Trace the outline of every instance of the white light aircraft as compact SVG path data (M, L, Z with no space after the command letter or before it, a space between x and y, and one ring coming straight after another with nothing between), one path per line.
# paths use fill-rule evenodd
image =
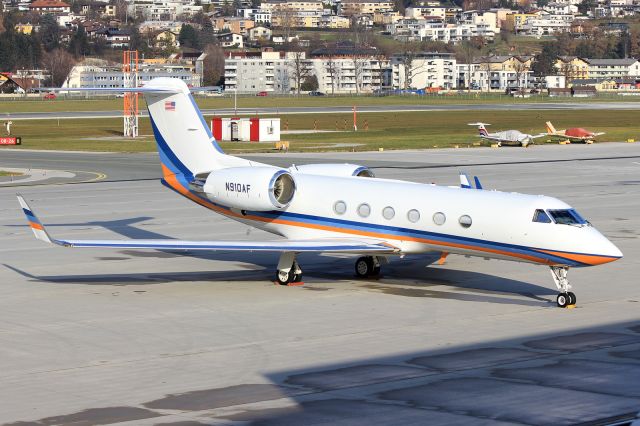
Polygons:
M468 123L468 125L477 126L480 138L495 142L500 146L503 144L516 144L525 147L532 143L534 139L548 135L545 133L538 134L536 135L526 134L516 130L509 130L490 133L487 130L485 126L491 125L488 123L476 122L478 123Z
M350 164L320 164L296 166L286 169L226 155L216 143L187 86L178 79L157 78L140 88L115 90L144 93L161 161L163 184L188 199L215 212L254 227L285 237L281 240L252 242L161 240L73 240L52 238L22 196L17 196L36 238L66 247L86 248L90 247L180 250L259 251L280 253L276 274L277 281L282 285L301 280L302 271L296 260L297 254L309 252L361 254L355 264L356 275L364 277L379 273L380 267L389 257L429 253L440 254L442 261L451 253L548 265L559 292L557 305L564 307L577 301L567 278L568 268L598 265L614 261L622 257L621 251L565 202L550 197L482 190L477 179L473 188L464 174L463 187L448 187L376 178L368 168Z

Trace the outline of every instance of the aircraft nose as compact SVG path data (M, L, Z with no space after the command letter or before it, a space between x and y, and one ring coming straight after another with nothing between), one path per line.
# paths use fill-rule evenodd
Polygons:
M601 240L599 244L598 256L601 260L593 264L602 264L612 262L619 259L623 257L623 254L620 249L616 246L609 240L605 236L601 235Z

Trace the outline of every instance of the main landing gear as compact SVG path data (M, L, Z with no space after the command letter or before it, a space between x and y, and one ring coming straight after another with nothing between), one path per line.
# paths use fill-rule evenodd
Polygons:
M573 292L569 291L571 287L567 278L568 267L550 266L552 276L557 287L560 292L557 297L556 301L558 307L564 308L570 305L576 305L576 296Z
M295 283L300 283L302 279L302 271L295 259L295 253L286 252L281 254L278 264L276 274L276 280L279 285L289 285Z
M375 256L367 256L358 258L355 264L355 271L357 276L361 278L365 278L373 276L376 276L380 274L381 264L379 258Z

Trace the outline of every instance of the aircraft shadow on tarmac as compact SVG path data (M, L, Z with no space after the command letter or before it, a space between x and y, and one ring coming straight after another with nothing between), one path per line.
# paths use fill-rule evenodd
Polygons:
M67 424L107 424L148 419L163 420L162 425L189 426L238 422L255 426L332 425L513 425L628 424L640 414L640 323L636 321L602 325L594 325L568 331L531 335L524 331L517 338L484 341L437 349L401 353L390 356L371 356L365 353L354 360L324 364L264 373L265 383L241 382L225 387L216 386L216 376L211 377L211 387L171 394L134 405L89 408L81 411L40 419L33 423L15 422L4 426Z
M417 257L404 264L404 260L399 260L386 266L388 272L378 278L366 279L357 278L352 270L353 259L347 258L332 258L322 255L306 254L298 258L305 267L306 284L301 288L312 291L330 291L343 286L350 286L361 291L374 292L400 297L439 299L531 306L555 306L553 291L548 288L525 282L473 271L424 267L429 263ZM61 284L105 285L117 286L166 284L173 282L222 282L237 281L262 283L271 281L277 256L253 253L248 261L246 255L219 252L209 257L218 261L233 262L236 269L239 265L244 270L208 271L187 271L136 273L61 275L35 275L11 265L2 265L29 280ZM126 257L105 257L104 260L124 260Z

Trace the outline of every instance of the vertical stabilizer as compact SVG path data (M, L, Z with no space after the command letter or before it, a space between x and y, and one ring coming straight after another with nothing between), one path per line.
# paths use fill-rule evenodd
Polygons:
M548 121L544 124L546 124L546 128L549 134L553 134L557 133L555 128L551 122L549 121Z
M189 181L197 174L207 172L221 168L248 165L249 161L239 158L225 155L215 140L187 86L183 81L171 78L159 78L151 80L142 90L146 101L154 134L163 168L163 175L183 174Z

